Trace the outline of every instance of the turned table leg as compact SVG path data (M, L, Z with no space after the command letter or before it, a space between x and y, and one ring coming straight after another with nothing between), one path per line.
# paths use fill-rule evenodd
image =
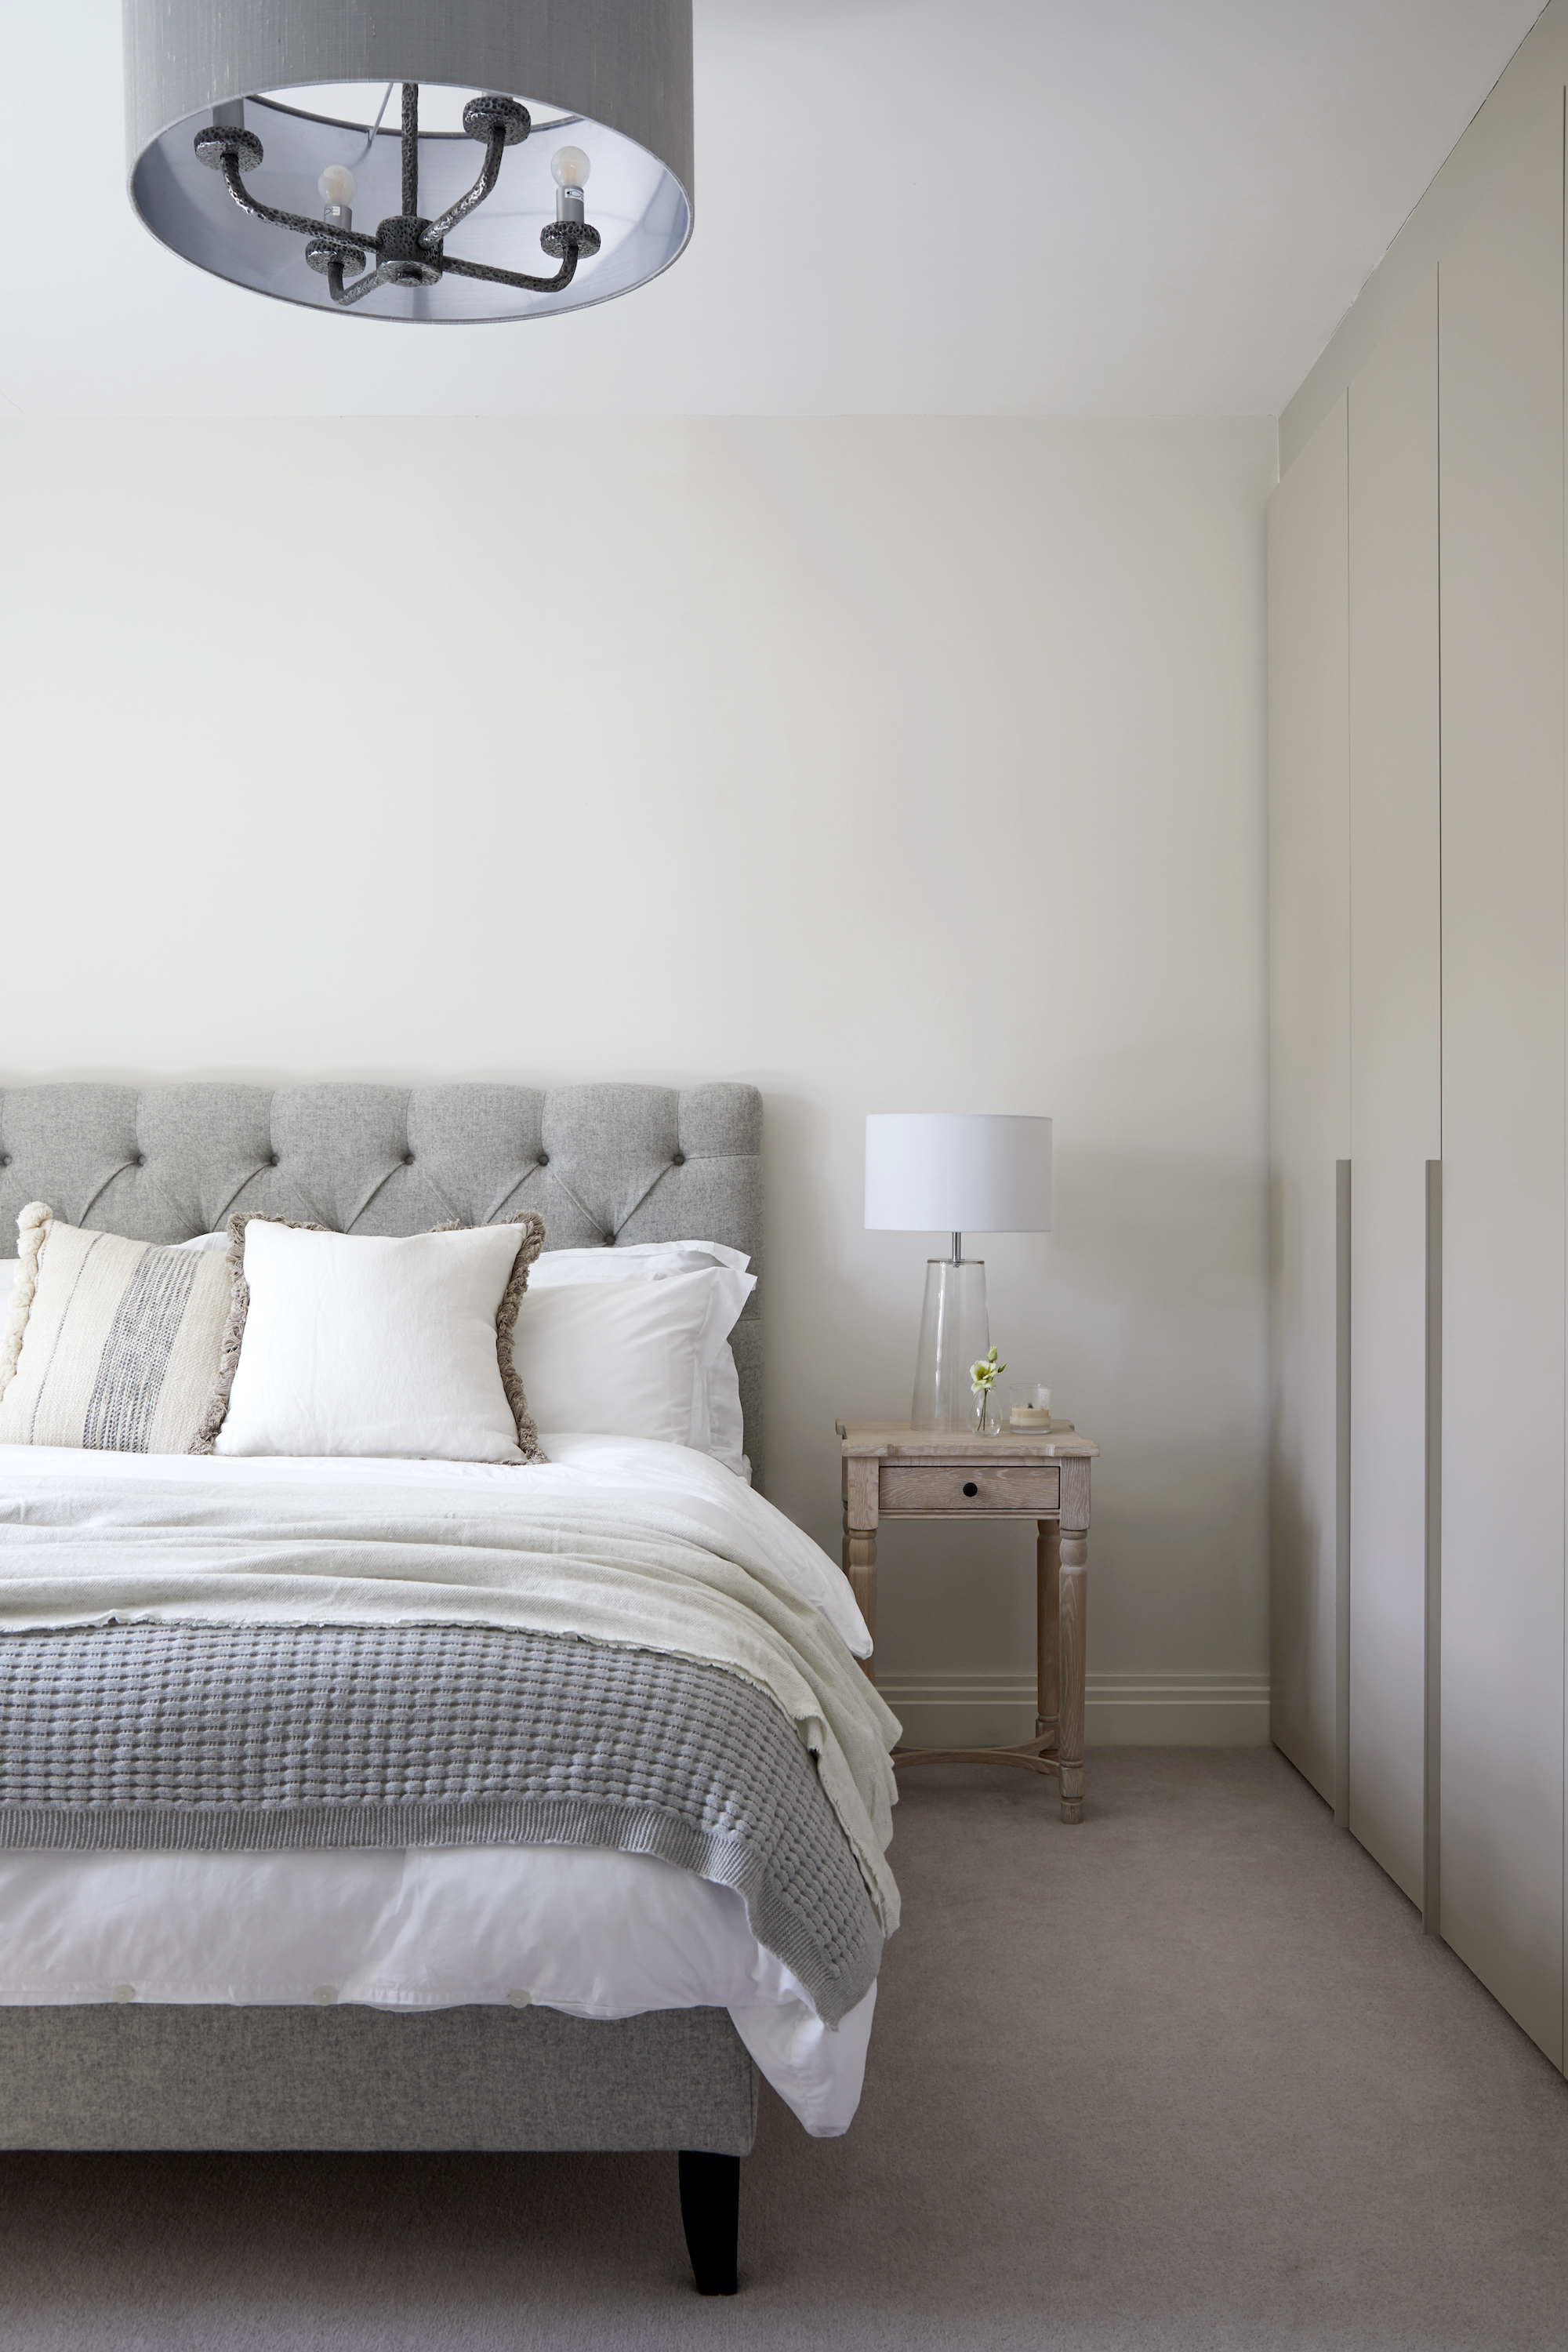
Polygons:
M876 1567L879 1485L879 1463L875 1457L849 1457L845 1459L843 1491L844 1513L843 1570L875 1644L877 1586ZM858 1661L868 1680L876 1682L874 1650L872 1657Z
M1086 1668L1088 1528L1063 1527L1060 1536L1059 1604L1058 1612L1060 1715L1058 1745L1061 1817L1065 1823L1080 1823L1086 1783L1084 1748Z
M877 1534L875 1528L851 1528L846 1507L842 1565L857 1604L875 1643L876 1627L877 1576L876 1570ZM868 1679L875 1683L875 1660L874 1655L858 1661Z
M1059 1591L1060 1540L1059 1522L1054 1518L1037 1522L1037 1708L1035 1737L1057 1746L1059 1728Z

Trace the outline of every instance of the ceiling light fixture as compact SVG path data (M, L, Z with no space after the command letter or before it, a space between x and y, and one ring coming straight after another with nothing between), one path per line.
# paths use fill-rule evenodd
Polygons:
M297 0L123 0L131 201L149 229L184 258L244 287L317 309L423 322L521 318L601 302L648 281L683 251L692 226L691 0L384 0L374 9ZM519 266L541 247L554 266L548 273ZM586 219L584 189L593 173L595 218Z

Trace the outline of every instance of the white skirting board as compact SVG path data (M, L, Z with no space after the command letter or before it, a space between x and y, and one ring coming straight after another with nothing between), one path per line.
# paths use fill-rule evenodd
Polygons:
M1087 1676L1086 1745L1268 1745L1269 1738L1269 1684L1267 1675L1216 1672L1149 1675L1090 1674ZM879 1676L878 1689L903 1724L906 1741L916 1745L1002 1745L1033 1737L1037 1689L1032 1678L1017 1675Z

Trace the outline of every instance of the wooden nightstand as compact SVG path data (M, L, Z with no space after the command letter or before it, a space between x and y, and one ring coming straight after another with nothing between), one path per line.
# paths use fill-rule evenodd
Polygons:
M1059 1778L1062 1821L1080 1822L1085 1785L1084 1742L1088 1540L1091 1462L1100 1448L1073 1432L980 1437L963 1433L914 1432L909 1423L840 1421L844 1528L843 1567L875 1640L877 1541L881 1522L942 1519L1036 1521L1037 1531L1037 1711L1035 1740L1005 1748L901 1749L894 1752L897 1766L959 1759L1015 1766ZM861 1662L874 1681L875 1659Z

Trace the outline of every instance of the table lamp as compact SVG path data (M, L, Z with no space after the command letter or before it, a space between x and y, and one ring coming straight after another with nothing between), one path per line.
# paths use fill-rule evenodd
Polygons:
M865 1223L868 1230L937 1231L951 1234L951 1256L929 1261L910 1420L915 1429L961 1430L973 1423L969 1369L990 1347L984 1260L963 1258L963 1233L1051 1230L1051 1121L1048 1118L980 1114L901 1113L867 1116Z

